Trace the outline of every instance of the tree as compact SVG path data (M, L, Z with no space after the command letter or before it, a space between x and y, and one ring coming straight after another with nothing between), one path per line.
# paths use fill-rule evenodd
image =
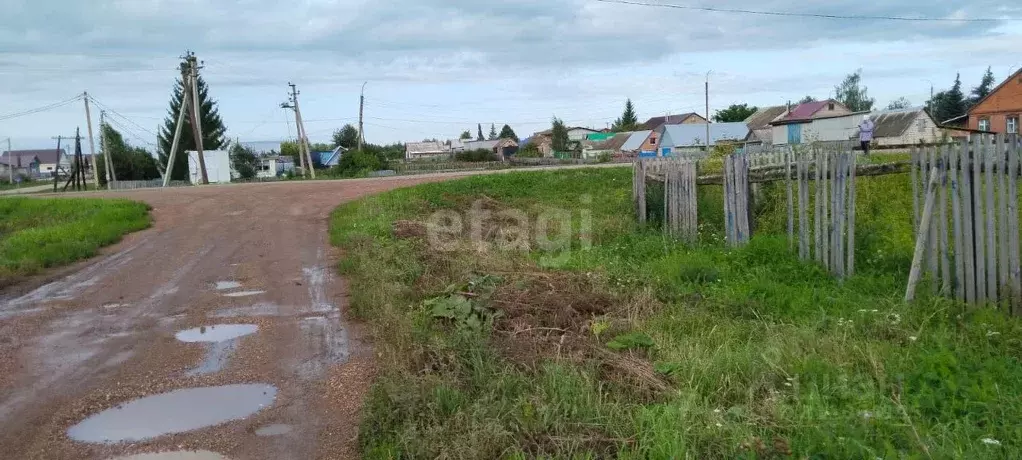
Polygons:
M862 70L858 69L853 73L847 76L841 84L835 87L835 99L840 102L854 112L870 111L875 103L874 99L868 97L868 88L861 85L861 74Z
M472 135L469 130L464 130L461 134L459 138L461 140L468 140L472 139Z
M260 166L260 161L254 151L249 148L245 147L236 141L229 151L229 155L233 169L241 179L250 179L256 177L258 171Z
M103 123L100 127L100 132L104 153L110 155L116 179L125 181L158 179L160 174L156 158L149 152L141 148L131 146L126 143L120 133L108 124ZM97 154L96 164L101 183L106 184L105 169L105 157Z
M972 89L969 104L970 107L975 105L992 92L995 83L995 79L989 66L982 78L980 85Z
M208 88L201 75L196 82L199 98L199 124L202 130L204 150L219 150L227 144L227 140L225 136L226 128L218 112L217 103L209 97ZM167 117L158 135L160 164L166 165L172 145L178 117L183 100L184 89L182 80L178 77L173 91ZM189 172L187 155L183 152L191 150L197 150L190 119L186 112L184 122L172 172L171 180L187 180Z
M804 104L808 103L815 102L818 100L812 96L808 95L807 95L801 99L798 103L799 104Z
M491 124L491 128L489 132L488 139L489 140L494 140L498 138L498 132L497 132L494 124Z
M333 133L333 140L334 144L348 150L354 149L358 146L359 138L359 134L357 128L350 124L346 124L341 128Z
M481 141L485 140L485 137L483 135L482 129L481 128L481 124L477 124L477 131L478 129L477 137L476 141Z
M552 149L556 152L565 152L569 150L569 139L567 129L562 120L554 117L552 121L551 142Z
M294 165L298 166L302 164L300 152L299 147L297 141L285 141L280 144L281 149L279 154L282 156L286 156L291 157Z
M958 74L954 84L951 89L937 93L930 102L932 116L938 124L965 114L968 109L967 102L961 88L960 74Z
M336 169L343 176L350 177L367 175L368 173L382 169L383 165L376 153L371 151L374 149L364 147L362 151L354 151L348 152L341 156Z
M503 139L512 139L516 142L518 142L519 138L513 130L509 125L505 124L502 128L499 134L498 138Z
M912 105L908 99L904 97L901 97L897 99L890 102L887 107L887 110L897 110L910 108Z
M758 110L756 106L750 107L745 103L741 104L732 104L727 108L716 112L713 117L713 121L720 123L733 122L743 122Z
M635 112L633 102L629 99L627 99L622 116L615 120L611 128L612 131L617 132L625 132L638 130L638 120Z

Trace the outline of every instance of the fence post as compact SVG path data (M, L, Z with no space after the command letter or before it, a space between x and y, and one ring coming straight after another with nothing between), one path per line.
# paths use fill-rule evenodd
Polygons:
M942 288L944 295L948 296L952 295L951 277L949 255L948 232L948 192L947 188L948 184L949 157L948 152L944 145L937 146L938 152L938 162L941 172L941 180L940 187L938 227L939 239L939 250L941 258L941 263L940 268L941 272Z
M933 213L936 191L938 183L938 172L936 168L932 168L930 175L929 180L925 188L925 202L920 222L920 226L917 233L916 242L913 259L905 296L905 301L910 302L914 299L916 287L921 277L924 253L928 242L927 241L930 234L929 228Z
M854 151L850 151L850 162L848 170L849 178L848 230L848 245L847 266L846 275L849 277L854 276L855 260L855 242L856 234L855 230L856 220L856 177L857 173L856 166L857 157Z
M972 171L973 228L974 251L976 272L976 298L978 305L987 302L986 280L985 241L983 194L982 196L983 187L982 170L984 155L984 144L983 135L973 135Z
M961 199L961 168L962 144L949 144L950 156L949 164L950 168L952 209L952 237L954 248L955 276L953 293L960 302L966 301L965 280L965 263L966 257L964 253L963 214Z
M791 151L789 146L789 150L781 153L784 157L785 169L786 173L785 177L786 187L788 220L787 225L789 245L789 251L794 251L795 238L794 237L794 211L792 179L792 164Z
M989 302L998 303L997 282L997 264L996 213L995 192L994 159L997 155L999 147L996 143L996 138L991 137L983 138L985 163L986 221L986 271L987 277L986 281L987 297ZM995 142L994 146L986 145L991 142Z

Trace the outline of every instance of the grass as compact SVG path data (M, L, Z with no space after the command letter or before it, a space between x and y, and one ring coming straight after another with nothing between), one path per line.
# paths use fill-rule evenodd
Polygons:
M910 185L907 175L861 178L858 185L857 275L843 283L787 252L782 188L765 185L757 202L758 234L747 247L735 250L722 247L720 187L700 187L700 243L688 248L632 221L630 170L613 168L483 176L398 190L340 206L331 217L331 238L345 253L341 269L350 282L352 310L372 326L382 372L367 402L360 440L366 458L699 458L1016 458L1022 450L1022 322L991 309L973 309L926 295L909 305L901 301L912 250ZM492 246L480 251L458 233L447 239L444 251L429 243L422 222L439 209L463 212L482 197L480 206L495 213L520 208L533 224L549 209L567 209L575 219L574 235L583 231L586 209L591 215L591 247L576 240L556 258L536 248L519 252ZM507 219L493 218L479 232L490 236L507 226Z
M78 199L38 199L18 197L0 198L0 287L11 284L21 277L37 274L50 267L65 265L94 255L100 247L117 242L126 233L147 228L151 222L147 205L125 200Z

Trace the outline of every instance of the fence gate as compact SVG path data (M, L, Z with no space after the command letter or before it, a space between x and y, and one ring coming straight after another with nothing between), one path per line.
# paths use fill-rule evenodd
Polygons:
M692 161L677 161L666 164L663 170L664 176L664 231L669 234L685 241L692 243L697 242L698 236L697 162Z
M1018 193L1020 138L1016 135L974 136L972 140L950 145L914 149L912 153L912 176L916 233L916 245L905 298L908 302L914 298L916 286L925 273L931 275L934 292L973 304L999 303L1016 315L1022 315L1022 274L1020 270Z
M853 276L855 268L856 178L856 154L851 151L823 154L815 154L810 152L796 153L788 157L794 160L797 193L791 188L791 165L787 165L788 177L787 189L789 246L795 247L795 214L797 209L798 234L797 241L799 257L803 260L815 260L839 278ZM808 212L811 205L814 210L811 226ZM816 185L810 200L810 184L814 180Z

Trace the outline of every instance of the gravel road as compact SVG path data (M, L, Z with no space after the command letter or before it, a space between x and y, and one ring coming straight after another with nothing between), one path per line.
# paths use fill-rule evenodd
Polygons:
M335 276L338 256L328 243L328 214L343 201L398 187L463 175L451 174L369 180L270 183L87 194L138 199L153 206L154 227L129 236L91 260L6 291L0 300L0 457L15 459L106 459L135 454L176 450L212 451L231 459L278 459L347 458L356 457L358 411L374 374L373 355L358 324L346 318L345 282ZM170 400L141 405L128 404L140 398L183 389L223 385L259 392L273 402L252 408L254 414L187 432L187 423L238 409L229 405L246 403L208 393L204 400ZM114 443L72 441L68 429L76 436L97 435L106 439L132 439L130 434L172 426L169 434ZM106 410L127 419L82 420ZM218 342L213 333L236 332L248 334ZM224 324L257 326L224 328ZM177 332L198 328L177 338Z

